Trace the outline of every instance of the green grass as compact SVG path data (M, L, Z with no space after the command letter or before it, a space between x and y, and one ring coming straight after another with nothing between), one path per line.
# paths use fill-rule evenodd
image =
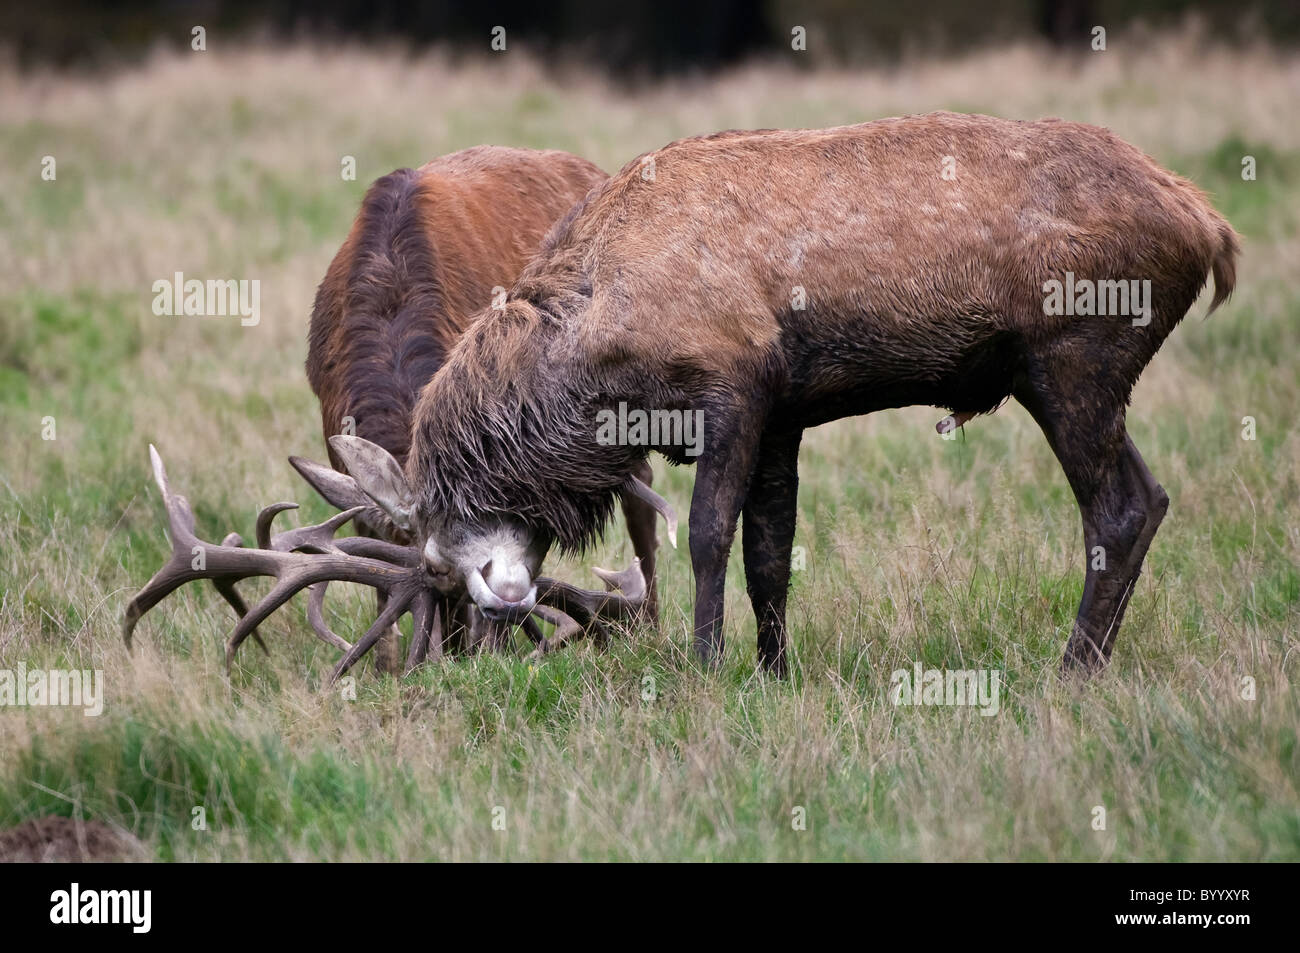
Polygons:
M1063 73L1047 54L1010 51L962 62L913 64L907 85L888 74L753 69L690 87L615 93L594 80L546 81L514 59L500 76L366 53L288 49L162 61L102 83L112 92L63 79L41 100L17 78L0 93L0 223L0 419L6 423L0 490L0 666L101 668L108 700L101 718L59 709L0 708L0 829L46 813L101 818L135 832L157 859L1300 860L1300 700L1296 688L1300 602L1299 293L1293 288L1300 192L1300 139L1271 118L1293 98L1285 62L1184 55L1182 73L1157 56ZM1172 499L1106 674L1086 684L1061 683L1055 673L1083 585L1079 516L1062 473L1028 415L1012 403L945 442L932 429L942 412L917 408L835 423L809 434L801 460L799 545L806 556L791 591L792 677L780 683L755 672L754 632L737 552L728 573L728 651L720 672L701 673L687 652L692 590L687 552L663 549L661 629L621 633L605 652L582 643L533 665L517 651L429 666L400 681L359 669L353 699L324 684L336 654L309 636L301 598L262 627L272 656L246 649L228 680L221 673L231 613L209 587L190 586L146 617L129 656L117 633L124 604L168 555L161 504L148 476L146 444L156 442L207 540L235 529L250 539L258 507L283 498L303 504L284 520L318 521L329 513L283 461L291 452L323 459L317 406L301 371L312 293L373 177L479 141L573 149L610 169L678 135L736 126L831 124L954 105L1013 116L1058 114L1107 124L1207 190L1246 239L1237 295L1207 323L1202 301L1156 359L1136 391L1129 430ZM153 316L150 283L179 269L192 276L262 278L263 323ZM892 671L931 668L993 668L1004 680L1000 713L890 703ZM328 607L337 630L357 634L373 611L367 593L336 585ZM694 474L656 464L656 487L685 510ZM630 555L618 525L590 561L616 564ZM39 180L43 154L59 157L57 182ZM358 156L358 181L339 178L340 156ZM1259 179L1240 180L1240 155L1257 156ZM563 563L552 571L592 585L583 566ZM1257 419L1257 440L1240 438L1246 415ZM1193 131L1179 106L1202 102ZM55 417L57 440L42 440L44 417ZM1106 808L1106 829L1093 830L1094 807Z

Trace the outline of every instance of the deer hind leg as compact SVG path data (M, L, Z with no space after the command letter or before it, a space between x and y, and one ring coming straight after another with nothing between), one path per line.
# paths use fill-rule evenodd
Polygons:
M1062 670L1092 671L1103 667L1109 660L1116 635L1138 579L1148 548L1167 510L1169 499L1164 490L1155 482L1131 439L1124 433L1122 447L1114 454L1113 469L1107 470L1089 502L1080 504L1084 522L1087 563L1084 598L1063 660Z
M1044 431L1070 483L1080 507L1084 531L1086 574L1082 599L1062 664L1063 671L1093 672L1107 665L1126 609L1137 582L1146 553L1168 507L1168 496L1152 476L1124 427L1123 400L1109 410L1100 388L1084 393L1036 393L1021 399Z
M802 433L787 438L763 440L742 513L742 538L746 584L758 627L758 656L764 670L783 678L787 670L786 653L787 645L786 606L790 578L792 546L796 526L798 477L797 462Z
M653 507L641 500L625 495L621 501L628 528L628 533L636 556L640 561L640 567L647 584L647 595L639 617L653 625L658 625L658 609L656 567L656 552L658 545L656 533L658 516ZM631 473L648 486L652 485L653 473L649 460L642 460Z

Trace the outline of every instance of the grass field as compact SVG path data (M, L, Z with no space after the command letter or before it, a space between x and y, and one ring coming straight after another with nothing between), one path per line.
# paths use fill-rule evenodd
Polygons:
M0 829L49 814L99 819L134 833L156 859L1300 860L1300 431L1300 121L1300 62L1261 50L1226 53L1177 37L1123 44L1072 65L1028 46L886 72L797 72L777 64L629 93L579 73L549 79L514 52L486 66L352 50L256 49L161 57L136 70L98 79L0 74L0 667L103 669L107 700L100 718L60 708L0 708ZM1106 125L1202 186L1245 238L1236 296L1207 323L1205 295L1138 384L1129 429L1172 501L1106 674L1084 685L1059 682L1056 669L1081 593L1084 556L1077 510L1062 473L1028 414L1013 403L945 442L932 429L944 412L922 407L840 422L810 433L804 443L798 544L807 555L790 597L794 676L780 683L755 673L754 632L736 552L729 580L728 656L720 673L702 675L687 653L692 590L687 552L664 550L662 631L627 633L605 652L584 643L532 666L519 651L429 667L398 681L362 671L355 702L321 686L336 655L309 635L301 597L263 628L272 656L245 649L228 681L221 666L232 615L208 585L183 590L144 620L131 656L118 635L123 605L169 553L161 502L148 476L147 443L156 443L207 540L251 528L261 504L294 498L313 522L328 512L284 462L291 452L323 460L318 411L302 370L311 298L371 179L481 142L574 150L609 170L676 137L734 127L831 125L940 108L1031 118L1052 114ZM262 319L155 317L151 284L174 274L260 279ZM891 703L892 670L995 668L1005 682L1000 713ZM333 587L334 626L355 634L372 612L367 593ZM656 486L685 511L694 474L656 463ZM626 561L630 550L616 527L593 562ZM589 586L595 578L573 563L550 568ZM356 157L356 182L339 176L347 155ZM1244 155L1256 157L1256 180L1242 180ZM56 157L57 179L41 179L45 155Z

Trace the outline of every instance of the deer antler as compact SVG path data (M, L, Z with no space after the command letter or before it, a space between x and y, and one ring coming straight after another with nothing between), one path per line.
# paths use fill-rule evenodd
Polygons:
M528 657L531 661L539 659L544 655L557 649L571 640L584 634L584 627L563 611L550 606L540 604L533 609L535 615L555 625L555 630L551 636L538 638L536 647Z
M588 629L592 630L598 643L607 641L607 632L601 619L632 619L642 608L648 589L638 558L620 573L593 566L593 571L606 585L607 592L587 590L542 576L537 579L538 603L565 614L564 621L554 618L555 613L534 609L534 615L563 628L571 624L578 626L578 632L567 632L563 639L556 640L559 631L546 640L530 618L521 623L532 642L553 648ZM305 458L290 456L290 464L326 501L339 508L358 506L376 509L351 476ZM672 543L676 545L677 518L671 505L639 480L631 478L628 491L651 505L665 517ZM364 540L375 549L365 554L394 561L411 560L408 564L419 565L418 549L374 540ZM339 540L339 546L364 543L360 537ZM328 642L339 637L321 633ZM623 595L612 594L618 589Z
M634 476L629 476L626 487L624 492L641 500L652 507L665 521L670 544L675 550L678 545L677 533L678 527L677 515L671 504L642 481Z
M163 496L172 538L172 556L127 606L121 632L129 650L138 620L173 591L189 582L208 578L240 617L227 642L226 661L228 671L241 644L250 634L265 649L256 627L301 589L309 589L308 620L317 636L345 653L331 674L331 682L347 672L405 612L412 613L414 625L406 671L443 652L441 639L432 636L440 630L442 600L429 585L416 548L359 536L335 540L333 533L367 507L359 502L321 523L272 534L274 516L298 505L284 501L264 507L256 521L257 548L244 548L239 534L229 533L218 546L197 537L192 509L184 496L172 492L161 457L153 445L149 445L154 478ZM590 629L600 644L608 638L601 620L633 617L643 604L647 586L636 560L624 571L594 570L611 591L595 592L547 578L538 578L538 617L557 624L557 631L547 640L530 620L525 629L542 653ZM363 583L384 595L384 608L363 636L353 645L330 630L324 618L323 601L329 581ZM270 576L277 579L269 594L249 610L234 583L253 576ZM351 478L338 473L327 500L344 502L358 501ZM322 471L326 468L295 460L295 468L305 475L303 463Z
M242 615L227 643L227 669L244 639L276 609L303 588L331 579L364 584L385 592L390 598L384 616L399 617L421 588L419 569L350 553L324 539L354 515L356 509L345 511L323 524L281 535L277 541L283 546L296 539L329 552L286 552L268 548L253 549L228 544L239 540L228 536L221 546L207 542L196 536L192 510L184 496L172 493L163 463L155 447L149 447L155 481L163 496L172 536L173 555L128 605L123 623L123 637L129 649L135 626L144 614L182 584L201 579L212 579L223 593L233 593L239 604L227 597L238 612L243 601L231 587L235 581L253 576L274 576L277 581L269 594ZM268 536L271 517L286 507L283 503L264 509L258 519L259 537ZM368 649L378 634L368 642L362 639ZM345 661L357 650L352 646Z
M604 592L582 589L562 581L543 577L537 578L538 603L551 606L576 617L610 619L622 619L634 616L643 604L647 587L639 565L639 559L635 559L627 569L617 573L597 568L592 569L606 584L609 591ZM623 595L613 592L615 588L622 590Z

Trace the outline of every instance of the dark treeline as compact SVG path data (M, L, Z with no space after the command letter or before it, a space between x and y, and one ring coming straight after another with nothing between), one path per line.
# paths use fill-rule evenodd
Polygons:
M1264 37L1282 45L1300 41L1300 2L1293 0L894 0L511 0L401 2L395 0L70 0L66 2L11 4L0 24L0 43L24 66L98 67L136 59L158 45L188 45L192 25L203 25L211 45L257 37L400 42L416 49L437 45L464 56L489 55L493 27L505 27L507 49L523 49L554 60L575 59L624 75L654 75L724 66L750 56L789 54L794 27L806 28L809 62L887 61L909 51L949 52L1038 35L1059 46L1086 49L1094 25L1115 33L1139 23L1162 28L1195 15L1213 37L1230 42Z

